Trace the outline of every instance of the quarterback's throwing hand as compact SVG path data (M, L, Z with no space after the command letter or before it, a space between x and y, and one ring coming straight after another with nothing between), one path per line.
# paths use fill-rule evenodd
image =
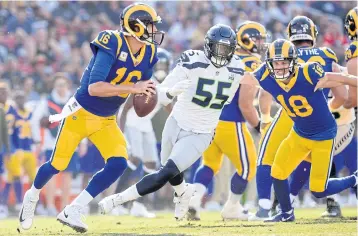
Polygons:
M142 93L148 96L151 96L152 94L156 94L155 87L155 85L153 81L149 80L148 81L140 82L136 83L134 86L133 93L137 94L141 94Z

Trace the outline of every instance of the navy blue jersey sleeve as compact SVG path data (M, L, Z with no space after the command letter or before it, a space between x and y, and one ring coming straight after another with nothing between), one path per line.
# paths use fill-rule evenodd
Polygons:
M89 84L91 84L102 81L105 81L110 71L115 59L106 51L103 51L101 48L97 53L95 57L95 60L91 71L90 74Z
M327 59L328 61L338 63L338 59L334 51L331 49L327 47L323 47L321 48L326 57L326 61Z
M141 80L143 81L148 80L152 77L155 64L158 62L157 49L158 48L154 45L151 45L151 54L149 62L149 68L144 72L143 73L142 78Z
M146 70L143 74L141 81L143 81L151 79L151 78L153 74L153 68L149 68L151 69Z
M269 74L269 72L265 63L262 64L252 73L257 80L260 81L264 80Z
M154 45L152 45L151 47L151 51L150 66L151 68L154 67L154 66L158 61L159 60L157 54L157 47Z
M315 86L318 82L319 80L325 76L325 72L323 68L320 63L315 62L311 62L313 63L307 63L305 64L303 69L304 75L307 81L311 83L311 84Z
M98 34L98 35L90 44L91 49L94 55L96 55L98 51L98 49L101 49L106 52L114 58L118 57L118 52L121 45L119 45L121 41L122 40L119 40L117 35L112 31L106 30L108 31L103 31Z

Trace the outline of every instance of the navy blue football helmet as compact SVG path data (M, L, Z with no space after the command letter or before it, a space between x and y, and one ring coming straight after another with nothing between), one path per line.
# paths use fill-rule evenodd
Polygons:
M204 52L206 56L211 62L215 67L219 68L229 64L234 54L237 43L236 35L233 29L226 25L221 24L217 24L210 28L207 33L205 37Z

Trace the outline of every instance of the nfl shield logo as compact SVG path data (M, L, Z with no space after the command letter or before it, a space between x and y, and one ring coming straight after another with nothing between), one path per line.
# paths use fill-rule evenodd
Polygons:
M129 53L123 52L121 52L119 58L121 61L125 62L127 58L128 54Z

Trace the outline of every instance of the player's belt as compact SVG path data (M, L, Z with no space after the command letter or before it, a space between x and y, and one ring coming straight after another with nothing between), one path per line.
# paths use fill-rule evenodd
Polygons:
M67 103L65 105L62 110L60 114L50 115L49 118L50 123L58 122L62 120L76 112L80 109L82 108L82 107L74 97L71 97Z

